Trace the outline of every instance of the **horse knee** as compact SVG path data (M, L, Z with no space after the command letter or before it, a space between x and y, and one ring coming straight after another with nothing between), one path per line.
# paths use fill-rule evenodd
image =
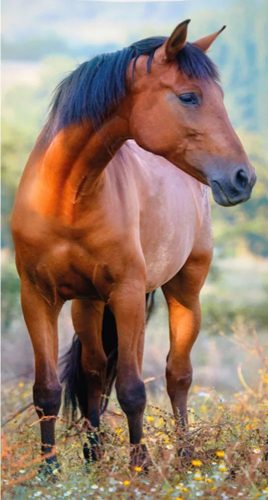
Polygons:
M140 379L129 385L117 383L116 385L117 397L119 402L122 409L126 415L133 415L143 413L146 403L146 396L145 387L144 383Z
M171 367L167 366L166 372L167 388L168 393L171 398L175 397L177 392L185 392L187 393L191 385L192 381L192 368L188 368L184 371L176 369L175 367Z
M62 389L59 383L47 385L46 386L37 384L33 385L33 399L37 412L40 417L45 416L50 416L57 415L59 411L61 402L61 393Z

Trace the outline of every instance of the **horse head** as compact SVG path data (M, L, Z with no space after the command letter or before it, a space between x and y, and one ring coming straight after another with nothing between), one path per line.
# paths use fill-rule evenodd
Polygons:
M211 186L215 201L221 205L230 206L246 201L249 197L256 180L255 172L236 133L231 124L223 100L223 92L220 85L217 69L206 53L213 42L225 27L213 34L191 43L186 42L189 19L178 25L169 38L163 40L162 45L156 49L151 59L146 55L142 55L130 64L128 71L128 80L129 94L131 101L129 121L130 134L141 147L166 158L175 165L200 181Z

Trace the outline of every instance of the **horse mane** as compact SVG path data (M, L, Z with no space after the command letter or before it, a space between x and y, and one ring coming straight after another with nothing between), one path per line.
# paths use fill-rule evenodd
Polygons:
M84 120L90 120L97 129L116 107L126 94L126 72L130 61L134 59L133 78L135 71L135 64L139 56L148 55L147 69L150 73L151 66L155 51L165 42L166 37L152 37L137 42L124 49L111 53L105 53L81 64L72 72L56 87L54 97L52 101L48 121L46 127L47 134L50 139L61 129L74 123L80 123ZM178 69L190 78L219 80L217 68L207 55L195 45L187 43L176 57Z

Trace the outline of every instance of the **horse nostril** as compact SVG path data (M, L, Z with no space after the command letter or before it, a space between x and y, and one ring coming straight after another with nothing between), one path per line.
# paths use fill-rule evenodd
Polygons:
M235 180L237 185L243 189L247 186L249 181L247 173L242 169L240 169L236 174Z

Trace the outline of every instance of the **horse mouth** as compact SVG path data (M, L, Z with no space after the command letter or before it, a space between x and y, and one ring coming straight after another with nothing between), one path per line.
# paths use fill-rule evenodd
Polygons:
M213 180L212 182L211 180L211 187L214 199L219 205L227 207L230 206L234 206L238 204L246 201L250 198L251 190L248 192L239 193L235 192L231 194L231 197L223 188L221 184L217 180Z

